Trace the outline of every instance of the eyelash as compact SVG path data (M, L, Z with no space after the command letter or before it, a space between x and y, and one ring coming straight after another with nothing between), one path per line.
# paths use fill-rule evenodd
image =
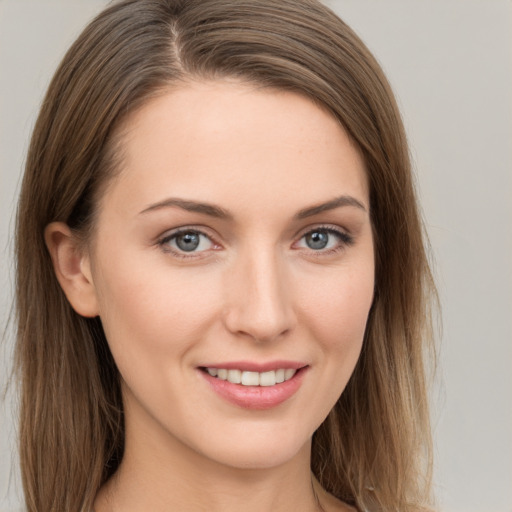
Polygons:
M196 228L185 228L180 228L165 236L158 240L157 244L161 247L164 252L169 253L178 258L185 260L185 259L198 258L198 254L202 254L191 251L189 255L184 251L180 251L170 247L168 244L179 236L183 234L187 234L191 233L206 237L214 245L218 245L212 238L211 236Z
M338 238L339 242L335 247L325 250L316 250L310 249L310 253L316 257L320 257L337 253L354 244L354 238L346 232L331 226L326 226L320 225L303 233L298 240L304 239L308 235L317 232L327 233ZM184 260L194 258L198 258L201 253L207 251L201 251L198 253L191 251L189 255L184 251L179 251L168 246L169 242L176 239L179 235L191 233L206 237L214 245L218 245L211 236L196 228L180 228L163 237L157 241L157 245L165 252L173 254L176 257Z
M304 239L308 235L317 232L329 233L327 234L332 235L338 238L338 243L332 248L324 250L316 250L310 249L310 253L315 257L322 257L336 254L351 246L355 243L354 237L344 231L329 225L319 225L303 233L299 239L300 240Z

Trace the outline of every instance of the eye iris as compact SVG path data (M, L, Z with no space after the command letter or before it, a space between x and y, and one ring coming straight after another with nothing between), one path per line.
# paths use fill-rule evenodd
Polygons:
M326 247L328 243L328 238L329 236L327 232L323 231L315 231L306 235L306 243L309 248L317 250L322 249Z
M180 250L188 252L194 251L199 246L200 240L200 234L192 232L188 232L178 235L176 238L176 244Z

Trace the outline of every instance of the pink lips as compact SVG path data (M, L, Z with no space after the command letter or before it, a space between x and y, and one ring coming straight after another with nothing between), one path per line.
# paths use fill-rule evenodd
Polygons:
M240 369L245 371L262 372L273 370L280 368L287 368L298 369L292 378L284 382L270 386L246 386L239 384L234 384L229 381L210 376L206 371L199 370L200 374L220 397L235 405L246 409L261 410L269 409L277 406L286 401L296 393L301 385L308 366L300 363L287 361L280 361L267 364L244 362L221 363L207 367L213 367L229 369Z

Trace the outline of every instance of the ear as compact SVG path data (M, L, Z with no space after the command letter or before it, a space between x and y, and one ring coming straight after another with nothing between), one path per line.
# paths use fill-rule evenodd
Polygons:
M44 234L46 245L50 253L55 273L61 287L74 310L79 314L85 317L94 317L99 315L99 309L96 292L92 278L90 260L88 255L84 254L79 242L67 225L62 222L53 222L46 226Z

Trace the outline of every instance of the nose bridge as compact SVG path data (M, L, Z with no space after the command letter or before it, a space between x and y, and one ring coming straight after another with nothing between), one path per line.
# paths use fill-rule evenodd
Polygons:
M294 321L294 316L286 269L284 262L275 248L268 245L258 244L251 244L240 252L227 278L228 282L226 287L228 291L226 316L225 317L227 326L230 331L249 336L257 341L270 341L285 333L293 327Z

